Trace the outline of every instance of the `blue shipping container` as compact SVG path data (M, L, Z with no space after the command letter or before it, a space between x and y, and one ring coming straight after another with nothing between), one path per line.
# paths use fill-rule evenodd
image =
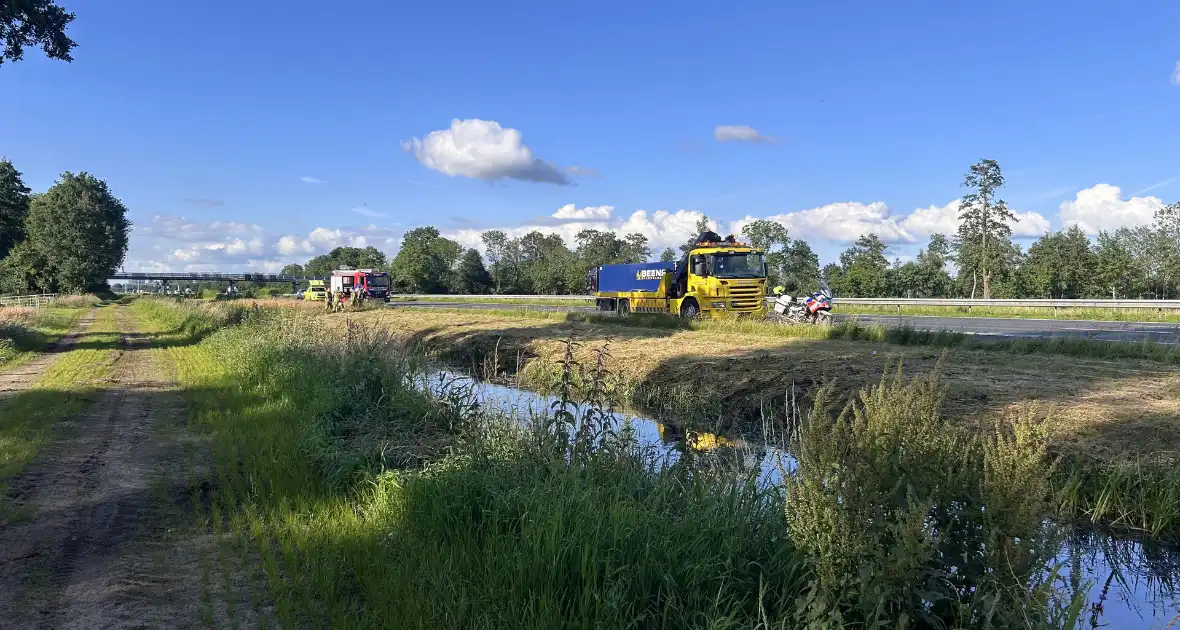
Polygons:
M654 292L658 290L664 271L672 271L675 267L675 262L653 262L649 263L606 265L598 269L598 292L622 292L641 291Z

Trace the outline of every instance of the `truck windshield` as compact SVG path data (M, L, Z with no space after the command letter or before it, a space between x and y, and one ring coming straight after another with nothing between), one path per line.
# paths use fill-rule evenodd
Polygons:
M389 286L389 280L387 275L382 274L380 275L372 275L368 276L368 282L369 286L377 288L383 288Z
M765 277L765 265L764 256L758 253L740 254L714 254L710 258L711 275L720 278L758 278Z

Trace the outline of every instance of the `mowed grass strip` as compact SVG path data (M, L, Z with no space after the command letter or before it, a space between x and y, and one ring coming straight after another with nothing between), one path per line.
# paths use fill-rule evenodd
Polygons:
M847 315L866 314L982 318L1041 319L1097 321L1180 323L1180 311L1173 309L1143 308L1037 307L924 306L904 305L900 307L880 305L865 305L841 303L838 298L833 308L834 313Z
M18 307L0 307L0 370L11 369L27 361L72 330L91 305L69 305L40 308Z
M113 307L98 308L94 324L82 338L47 369L43 376L29 389L0 400L0 484L21 471L37 454L40 448L51 436L56 422L74 415L95 400L95 396L112 373L120 336Z

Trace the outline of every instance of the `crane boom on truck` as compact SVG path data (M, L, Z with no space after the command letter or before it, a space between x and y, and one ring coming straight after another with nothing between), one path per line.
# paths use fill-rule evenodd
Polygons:
M588 275L589 291L595 295L597 308L602 311L613 311L622 315L633 313L664 313L688 318L729 314L763 316L766 312L766 293L767 271L764 253L746 244L735 241L732 235L723 241L715 232L704 232L697 238L694 248L678 262L665 262L607 265L591 269Z

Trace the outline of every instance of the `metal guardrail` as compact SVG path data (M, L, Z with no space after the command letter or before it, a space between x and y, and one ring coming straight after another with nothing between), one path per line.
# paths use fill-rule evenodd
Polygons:
M1180 310L1180 300L1149 300L1133 299L1119 300L1097 299L951 299L901 298L837 298L834 304L891 306L900 308L907 306L958 307L1057 308L1091 308ZM437 294L394 294L391 298L429 301L452 298L474 298L491 301L519 301L564 300L593 302L596 297L585 295L459 295Z
M232 281L275 282L302 282L312 280L324 280L328 278L320 276L290 276L279 274L245 273L216 273L194 272L118 272L109 276L108 279L123 280L149 280L182 281L186 280L197 281Z
M38 308L52 304L58 298L57 294L38 294L34 295L0 296L0 308L17 306Z

